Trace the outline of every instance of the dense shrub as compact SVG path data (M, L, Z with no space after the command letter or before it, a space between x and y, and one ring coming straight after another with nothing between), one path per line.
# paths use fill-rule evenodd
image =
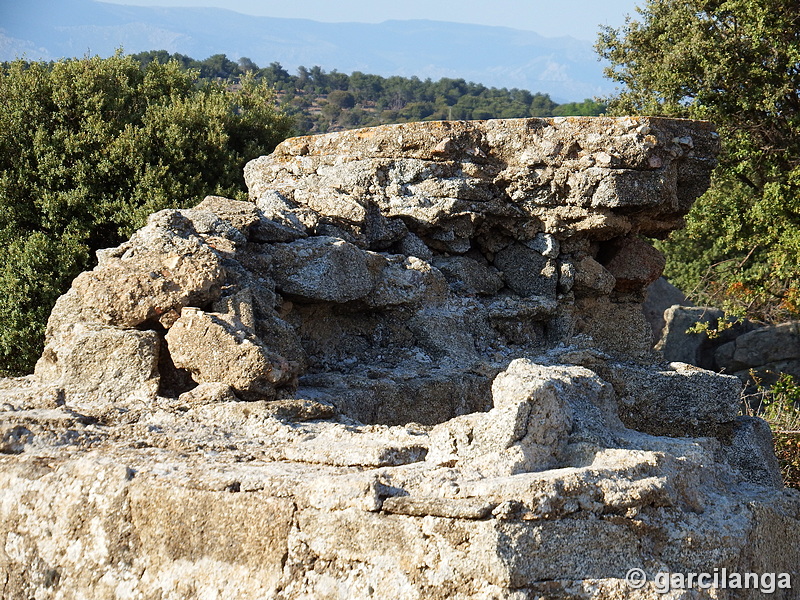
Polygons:
M0 374L19 374L30 370L41 350L46 319L54 302L78 273L92 266L95 250L117 244L142 224L147 215L162 208L192 205L208 193L232 196L244 194L242 168L246 160L268 152L291 132L291 120L274 109L274 98L267 85L245 78L237 92L228 91L222 84L197 83L196 74L181 68L177 62L151 63L142 69L136 60L119 54L108 59L88 58L46 64L17 61L2 65L0 77L0 229Z
M761 412L761 416L769 422L772 428L776 454L781 469L784 482L787 486L800 489L800 383L788 374L781 374L775 384L770 388L762 392L764 399L764 408Z

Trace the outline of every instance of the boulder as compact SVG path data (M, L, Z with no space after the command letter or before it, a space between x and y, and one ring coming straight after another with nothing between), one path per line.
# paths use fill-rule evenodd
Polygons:
M299 240L286 244L277 244L272 248L273 272L279 291L285 294L311 300L329 301L341 303L365 297L373 289L377 275L383 265L382 257L372 255L341 239L323 236Z
M800 322L788 322L772 326L762 327L741 335L735 339L733 353L728 367L733 370L740 370L744 368L760 366L781 361L800 361Z
M626 357L644 357L651 354L652 343L650 328L641 310L641 305L635 302L613 302L607 297L585 298L577 302L576 330L591 336L598 348Z
M667 281L664 277L660 277L648 286L646 296L641 308L653 332L653 344L655 345L660 339L666 323L664 316L665 311L672 306L677 305L688 307L694 306L679 289Z
M651 245L636 236L624 236L604 245L601 251L601 262L607 270L615 279L614 289L619 292L628 293L641 292L662 275L666 262L662 254Z
M728 375L722 375L682 363L672 362L667 369L655 370L622 363L611 365L605 375L613 385L618 398L620 418L626 426L652 435L691 436L719 435L722 427L734 422L739 412L742 386L738 378Z
M720 320L724 320L724 311L710 307L690 307L675 305L667 309L664 313L665 325L660 339L654 348L663 354L665 360L672 362L683 362L711 370L715 370L713 343L705 333L689 331L698 323L708 323L710 327L716 328Z
M180 318L172 325L165 338L173 363L177 368L187 370L198 383L225 383L245 399L258 398L272 399L275 395L275 388L290 384L296 376L286 359L272 352L238 322L218 313L208 313L195 308L182 309Z
M127 598L346 599L662 599L654 579L659 573L748 572L799 575L800 494L782 489L765 422L737 416L739 379L657 359L640 303L644 287L660 273L660 257L640 236L663 236L676 227L708 182L720 141L709 123L684 120L601 117L404 124L285 140L273 154L247 163L248 203L210 196L195 208L157 212L127 243L98 253L98 268L79 276L51 313L44 353L34 376L0 381L0 595L10 598L113 599ZM734 600L728 589L686 591L691 597ZM649 580L635 592L625 582L629 569L640 568ZM764 342L770 360L793 360ZM761 598L761 590L747 590L737 598Z
M606 296L612 292L616 285L616 279L611 273L596 260L590 256L585 256L581 260L574 264L574 272L572 288L576 296Z
M723 460L734 468L740 480L766 486L781 487L782 482L779 476L778 464L774 454L773 437L769 425L762 419L744 416L738 416L730 428L729 438L723 437L720 452Z
M660 339L654 348L668 360L688 363L707 369L732 373L747 370L757 363L763 365L769 363L767 359L759 363L762 357L755 358L752 366L733 359L737 348L735 341L742 337L745 344L750 344L746 340L759 340L758 336L750 338L749 334L759 329L759 324L746 320L727 319L723 311L709 307L689 307L674 305L664 312L665 325ZM710 336L704 332L691 332L692 327L700 323L708 323L714 333ZM750 378L745 372L741 378L746 381ZM752 353L758 354L759 350L755 349L757 342ZM763 339L769 338L768 333Z
M445 463L452 461L466 464L487 477L500 477L526 472L544 470L556 465L563 455L573 424L572 409L556 386L550 373L557 368L544 368L523 359L518 359L495 378L492 387L493 409L485 413L475 413L452 419L434 428L431 433L431 446L427 459L432 462Z
M506 284L512 291L521 296L534 296L555 297L558 280L558 273L555 260L541 254L525 245L515 242L495 255L494 266L501 272Z
M454 293L461 295L476 295L493 296L505 285L501 275L497 270L489 266L483 261L465 256L451 256L449 257L438 257L430 261L432 265L442 272Z
M159 387L160 377L158 368L161 340L154 331L123 330L115 327L91 324L77 323L73 327L61 329L56 336L51 338L35 368L35 374L38 379L63 389L67 403L74 407L114 405L155 399Z

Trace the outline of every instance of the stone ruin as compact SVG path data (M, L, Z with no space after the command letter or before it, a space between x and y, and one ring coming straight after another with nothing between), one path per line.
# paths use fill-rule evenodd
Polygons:
M118 599L549 599L762 598L761 590L715 589L659 593L654 579L659 572L787 573L800 588L800 494L782 487L767 425L759 419L739 416L740 384L737 378L658 358L641 307L645 289L663 271L664 258L643 238L667 236L707 186L720 141L710 124L684 120L600 117L416 123L291 139L245 167L250 202L210 196L193 209L161 211L121 246L98 252L98 267L79 276L51 312L45 348L34 375L0 381L0 592L1 598ZM650 578L639 590L628 587L624 577L634 567ZM771 598L798 598L792 590L777 589Z

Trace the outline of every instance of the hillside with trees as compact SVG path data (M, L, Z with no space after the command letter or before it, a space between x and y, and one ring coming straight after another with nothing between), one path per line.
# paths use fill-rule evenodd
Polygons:
M187 56L162 50L139 53L132 56L144 66L152 62L164 64L174 59L183 68L196 70L201 78L222 80L235 85L239 78L247 74L266 83L276 91L280 108L295 119L297 133L312 134L392 123L431 120L460 120L581 115L599 115L605 110L605 105L590 99L564 104L555 103L548 94L517 89L493 88L459 79L421 80L416 77L385 77L356 72L349 75L335 71L327 72L319 67L299 67L294 75L276 61L262 69L247 57L234 62L221 53L199 61Z

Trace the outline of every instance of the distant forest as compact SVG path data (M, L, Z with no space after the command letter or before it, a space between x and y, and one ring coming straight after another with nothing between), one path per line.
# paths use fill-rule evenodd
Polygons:
M234 62L224 54L217 54L200 61L184 55L160 50L143 52L132 55L144 66L154 61L166 63L173 59L186 69L198 70L201 78L228 81L235 86L240 78L248 74L269 83L275 90L280 109L293 117L298 134L312 134L385 124L429 120L458 120L585 115L599 115L605 111L605 104L590 100L560 104L553 101L548 94L517 89L493 88L459 79L421 80L416 77L385 77L357 72L349 75L335 71L327 72L318 66L297 68L297 75L292 75L277 61L262 69L246 56Z

